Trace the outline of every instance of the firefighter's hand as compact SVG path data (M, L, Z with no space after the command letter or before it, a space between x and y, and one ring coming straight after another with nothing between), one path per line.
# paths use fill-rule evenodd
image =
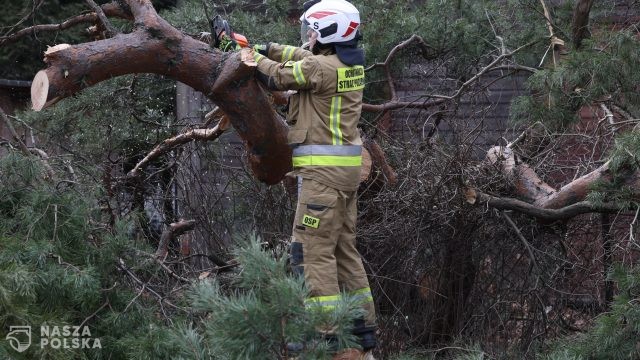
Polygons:
M269 44L256 44L252 46L253 50L264 56L268 56L268 54Z
M257 52L252 49L246 48L244 48L240 50L241 56L241 61L246 62L254 62L258 63L263 59L266 57L264 56L258 52Z

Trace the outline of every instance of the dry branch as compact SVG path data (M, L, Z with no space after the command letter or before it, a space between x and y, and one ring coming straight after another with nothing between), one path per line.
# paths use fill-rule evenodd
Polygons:
M415 43L422 50L425 57L427 57L428 51L432 49L420 36L414 34L408 39L395 46L389 53L384 62L380 63L376 63L366 68L365 71L369 71L378 67L382 67L384 71L387 80L387 84L390 94L390 101L379 105L367 104L363 104L363 111L371 112L386 111L401 108L427 108L436 105L440 102L428 103L424 102L422 103L398 102L397 95L391 70L391 62L396 56L399 51L408 47Z
M534 72L536 69L514 65L507 65L503 64L504 60L512 57L517 53L533 45L538 42L537 40L527 43L512 51L504 52L497 57L489 64L483 68L458 88L453 95L429 95L428 98L434 98L434 100L419 102L404 102L397 99L395 88L390 70L390 61L397 55L398 51L407 47L413 43L417 43L425 52L430 48L421 37L414 35L393 48L383 63L377 63L370 66L365 70L370 70L379 67L383 67L387 79L387 83L391 96L390 100L381 104L363 104L362 111L369 112L379 112L406 108L425 109L442 104L449 101L453 101L463 95L465 90L474 83L478 81L487 72L499 69L509 69L515 71L525 71Z
M117 34L118 32L113 26L107 18L104 12L101 7L96 4L93 0L85 0L89 6L96 14L101 23L105 30L107 37L111 37Z
M127 177L132 178L140 176L144 168L152 161L181 145L194 141L211 141L216 139L226 131L229 127L229 122L224 116L217 125L210 129L193 129L173 137L165 140L148 153L127 175Z
M425 109L433 107L444 103L447 100L441 99L434 100L421 102L388 101L382 104L363 104L362 111L367 112L378 112L408 108L409 109Z
M65 30L81 24L96 23L99 19L97 13L88 13L72 17L58 24L41 24L28 27L11 34L0 37L0 46L14 42L26 36L39 33L40 32L51 32ZM106 16L116 17L131 20L133 19L131 15L122 9L115 3L109 3L101 6L101 8Z
M517 211L542 220L551 221L567 220L582 214L597 212L609 212L613 213L622 211L619 206L610 204L604 204L600 206L596 206L588 201L581 201L556 209L547 209L513 198L498 197L480 192L474 189L468 188L465 192L466 201L470 204L478 206L487 206L501 210L510 210Z
M175 222L170 224L163 232L160 239L158 247L155 254L156 258L163 259L167 256L169 243L178 237L182 234L195 228L196 220L180 220L179 222Z
M44 0L37 0L34 4L31 10L25 15L16 23L9 28L2 36L3 37L11 33L15 28L19 26L34 15L37 10L44 4Z
M397 99L396 90L393 82L393 78L390 66L391 62L396 55L399 51L406 48L415 43L421 48L425 57L429 50L431 49L426 43L420 36L414 34L408 39L395 46L389 53L387 57L383 63L375 63L364 70L368 71L377 67L381 67L384 69L385 75L387 79L387 83L391 97L392 102Z

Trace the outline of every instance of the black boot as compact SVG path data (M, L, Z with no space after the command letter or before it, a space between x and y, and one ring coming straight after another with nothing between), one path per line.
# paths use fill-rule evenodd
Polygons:
M365 321L361 318L354 320L353 334L358 337L358 341L363 350L366 352L375 348L377 344L376 333L376 326L365 326Z

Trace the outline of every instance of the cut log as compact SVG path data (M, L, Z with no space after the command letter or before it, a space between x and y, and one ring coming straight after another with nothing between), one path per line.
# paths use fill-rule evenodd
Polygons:
M35 76L32 82L31 90L32 110L39 111L43 109L46 103L48 96L49 82L48 77L45 70L40 70Z

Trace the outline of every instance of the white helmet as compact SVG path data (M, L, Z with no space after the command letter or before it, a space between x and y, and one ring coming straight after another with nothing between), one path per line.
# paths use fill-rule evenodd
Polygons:
M356 37L360 22L359 11L350 2L343 0L323 0L316 2L305 11L300 19L302 25L301 34L306 35L307 29L312 29L318 34L317 41L323 44L347 42L352 40Z

